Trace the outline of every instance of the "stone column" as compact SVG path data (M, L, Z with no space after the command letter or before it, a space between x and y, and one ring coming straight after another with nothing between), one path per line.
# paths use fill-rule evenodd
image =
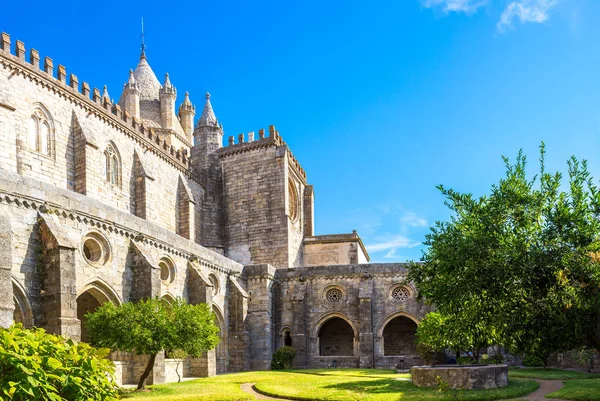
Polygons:
M359 319L358 323L359 339L359 368L374 368L374 337L373 332L372 303L373 279L371 275L366 274L361 277L359 287Z
M0 327L9 327L13 322L13 317L15 305L13 299L13 289L11 277L12 261L12 238L10 218L3 214L0 217Z
M296 356L293 361L294 367L309 367L308 334L309 329L306 324L306 306L304 301L306 292L306 283L302 277L298 281L294 282L294 290L292 298L292 314L293 318L292 323L292 342L293 346L296 350Z
M160 268L142 242L144 238L136 238L136 241L131 241L130 246L130 257L132 273L132 281L129 301L134 302L160 296L161 289ZM147 380L147 384L157 384L165 382L165 361L164 351L160 351L156 358L152 372Z
M249 342L249 335L245 328L245 322L248 311L248 295L238 282L236 278L229 276L227 287L226 305L228 317L228 345L230 361L229 365L230 371L234 372L245 371L249 370L248 350Z
M187 279L188 291L188 300L190 304L196 304L205 303L212 308L213 296L213 288L208 276L206 269L201 262L195 260L188 263L188 274ZM216 375L216 352L214 349L208 351L198 358L190 358L188 365L188 375L195 377L208 377Z
M58 334L79 341L81 336L81 323L77 316L77 297L75 253L77 248L76 242L66 229L51 217L41 215L40 220L41 256L42 288L42 308L43 316L42 325L49 333Z
M132 285L129 300L133 302L154 297L160 296L161 290L160 268L144 245L140 242L136 242L132 241L130 255L131 259L132 279Z
M251 265L244 267L244 276L246 279L249 298L248 299L248 314L246 320L246 328L249 334L250 347L249 348L250 370L269 370L271 367L271 362L273 350L273 281L275 272L275 268L267 264Z

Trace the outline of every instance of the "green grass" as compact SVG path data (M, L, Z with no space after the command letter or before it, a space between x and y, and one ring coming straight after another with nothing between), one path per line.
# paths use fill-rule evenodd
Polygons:
M545 398L553 398L565 400L594 401L600 400L600 379L587 379L585 380L575 380L565 381L565 386L561 389L555 392L548 394Z
M126 393L125 398L129 401L138 401L149 400L153 401L206 400L240 401L255 400L253 397L241 391L240 385L244 383L255 383L258 390L269 395L292 399L307 400L348 401L352 400L379 401L453 400L452 392L441 393L434 389L424 389L413 386L407 374L397 374L391 370L359 369L339 369L335 370L307 370L285 371L250 372L223 375L178 383L152 386L152 391L141 393ZM462 400L494 400L520 397L535 391L539 385L531 380L511 379L509 386L503 389L463 391Z
M584 379L600 378L600 374L593 374L582 372L547 368L549 369L539 368L509 368L509 377L512 378L540 379L545 380L561 380Z

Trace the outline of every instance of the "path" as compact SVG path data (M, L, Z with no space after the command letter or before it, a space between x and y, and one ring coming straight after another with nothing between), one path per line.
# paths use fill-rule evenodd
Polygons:
M550 399L545 399L545 395L561 389L564 385L563 381L559 380L540 380L536 379L535 381L541 386L536 391L525 397L518 398L530 401L553 401Z
M261 400L267 400L286 401L291 401L289 400L280 398L276 398L264 395L257 392L254 388L255 383L246 383L241 385L241 390L249 394L254 396L256 399Z

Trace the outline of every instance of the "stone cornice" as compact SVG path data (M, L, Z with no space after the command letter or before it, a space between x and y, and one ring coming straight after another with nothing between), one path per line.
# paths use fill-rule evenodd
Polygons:
M48 215L55 215L85 224L88 228L93 228L116 234L176 256L192 261L196 260L200 265L212 270L236 277L242 277L243 266L229 259L222 255L218 255L200 245L185 239L163 228L120 210L103 204L98 205L103 209L103 215L115 214L115 218L111 220L97 216L84 210L70 209L64 206L62 202L50 199L47 193L40 198L30 195L8 190L0 178L0 205L4 204L37 211L41 216ZM56 188L55 199L62 198L65 204L71 204L80 203L87 200L87 204L100 202L70 191ZM18 187L27 189L36 194L40 193L39 186L50 185L31 178L20 178L32 182L22 183ZM205 252L215 255L210 258L227 260L226 264L236 265L237 269L222 267L200 254ZM162 239L151 232L164 232L170 239ZM130 227L140 227L146 224L150 230L136 229ZM14 176L14 173L3 172L4 176ZM182 242L183 246L177 246L174 242ZM67 195L72 195L72 198L83 198L71 200ZM37 183L39 185L27 185ZM192 248L197 248L197 252Z

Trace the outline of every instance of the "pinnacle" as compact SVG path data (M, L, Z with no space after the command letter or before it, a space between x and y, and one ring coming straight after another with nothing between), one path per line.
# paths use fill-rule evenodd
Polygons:
M105 98L110 99L110 97L108 93L107 87L105 84L103 90L102 98Z
M213 110L210 100L210 94L208 91L206 94L206 100L202 114L198 122L198 126L207 126L218 127L217 119Z

